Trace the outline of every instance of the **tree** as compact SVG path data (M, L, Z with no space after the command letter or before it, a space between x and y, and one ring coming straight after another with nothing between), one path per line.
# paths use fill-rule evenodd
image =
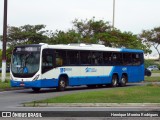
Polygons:
M159 62L160 60L160 50L158 48L160 44L160 27L156 27L150 30L143 30L141 34L140 35L141 40L147 45L150 47L152 46L157 50L159 57Z
M122 32L119 30L115 28L113 29L111 25L109 23L102 20L100 20L96 21L95 18L93 18L89 20L81 20L75 19L73 22L73 27L72 29L67 31L68 32L61 31L57 31L54 33L53 34L52 38L51 38L49 43L53 44L66 43L64 44L71 43L91 43L95 44L100 43L106 45L104 46L117 47L123 47L135 49L141 49L145 51L145 52L149 52L149 51L148 47L143 44L142 41L137 38L137 36L130 32Z
M25 26L16 27L12 26L8 26L7 31L8 31L7 38L7 47L8 47L6 52L7 64L11 63L10 62L11 54L13 47L17 45L32 44L38 44L42 42L47 42L48 38L49 39L48 35L50 31L44 30L46 26L44 25L23 25ZM0 37L2 41L2 36L0 36Z
M8 30L7 43L8 47L14 47L15 45L30 44L36 44L42 42L46 42L44 41L48 40L47 33L49 31L43 29L47 26L43 25L26 25L18 27L8 26Z
M66 32L62 31L58 31L58 29L56 32L52 34L52 36L48 41L48 43L53 44L63 44L74 43L78 43L80 39L80 35L79 34L74 31L76 30L69 30Z
M80 21L77 19L76 18L73 22L73 26L76 32L79 33L79 34L81 38L80 37L80 42L89 43L95 43L104 42L102 43L108 46L110 46L110 42L106 41L106 39L109 35L108 32L111 31L112 28L110 24L109 26L109 22L106 22L102 20L96 21L94 17L93 18L89 20L85 19L87 20L80 20Z
M149 48L145 45L143 44L141 40L137 37L137 35L132 34L134 33L128 32L121 32L120 30L114 29L110 32L110 35L111 37L107 39L113 39L109 41L112 41L112 46L115 47L123 47L133 49L140 49L144 50L145 54L146 53L150 52Z

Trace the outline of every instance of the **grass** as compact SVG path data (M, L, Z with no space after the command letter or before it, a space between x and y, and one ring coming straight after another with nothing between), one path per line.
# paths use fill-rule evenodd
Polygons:
M0 80L0 91L3 91L11 88L9 80L4 81L6 82L1 82Z
M160 73L160 70L153 70L155 71L150 71L153 73Z
M96 91L79 93L62 96L54 98L46 99L47 100L36 101L39 103L160 103L160 85L154 84L150 84L146 86L124 87L107 90Z
M145 82L160 82L160 77L145 77Z
M6 78L5 82L2 82L1 79L1 72L0 75L0 91L14 90L20 89L17 87L18 88L14 88L10 86L10 82L9 77L10 77L10 73L6 73Z
M6 77L10 77L10 73L6 73ZM3 73L0 73L0 77L1 75Z
M23 89L24 88L18 87L11 87L10 84L10 80L8 79L4 82L3 83L0 79L0 91L4 91L15 90Z
M4 82L1 81L1 72L0 74L0 91L2 91L6 90L11 89L10 82L8 78L10 77L10 73L6 73L6 77L7 77L6 81Z

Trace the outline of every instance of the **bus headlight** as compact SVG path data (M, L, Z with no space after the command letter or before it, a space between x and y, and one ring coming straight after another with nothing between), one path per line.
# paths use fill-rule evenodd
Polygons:
M39 74L32 80L33 81L34 81L38 79L39 78Z

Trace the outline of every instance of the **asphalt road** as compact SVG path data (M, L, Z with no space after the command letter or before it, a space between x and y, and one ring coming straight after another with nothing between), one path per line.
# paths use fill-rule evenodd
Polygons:
M45 111L56 110L60 110L62 109L60 107L56 108L50 107L48 108L44 107L40 108L34 107L35 108L29 107L23 107L23 105L22 103L34 101L43 99L55 97L60 96L67 94L77 93L81 92L92 91L97 91L105 89L107 90L112 89L117 89L115 88L105 87L101 88L89 89L85 86L81 86L83 87L79 87L67 88L67 90L62 92L58 92L54 89L43 89L38 93L33 92L31 89L18 90L10 91L0 92L0 111L20 111L34 111L32 110L39 111ZM131 84L127 84L126 88L127 87L130 87L139 85L143 85L147 83L133 83ZM78 108L74 107L69 109L72 110L86 110L90 109L85 107L86 108L80 107L82 108L76 107ZM115 109L111 107L106 109L102 107L100 110L113 110ZM143 110L143 108L139 107L141 108L137 108L137 110ZM123 108L123 110L129 110L128 107L127 108ZM97 110L97 108L93 108L92 106L92 110ZM122 110L122 109L118 107L116 110ZM70 110L67 108L62 108L64 110ZM133 110L136 110L134 107Z
M38 93L33 92L31 89L18 90L10 91L0 92L0 111L160 111L160 107L145 107L139 106L133 107L135 106L129 106L125 107L125 106L120 107L113 106L115 107L23 107L23 105L22 103L34 101L48 98L60 96L68 94L83 92L90 91L96 91L106 89L106 90L113 89L117 89L115 88L105 87L103 88L89 89L85 86L81 86L83 87L77 87L69 88L65 91L62 92L58 92L54 89L44 89L42 90ZM133 84L129 84L125 87L131 87L139 85L143 85L146 83L131 83ZM49 119L51 118L46 118ZM78 119L77 117L76 119ZM90 119L89 117L88 119Z

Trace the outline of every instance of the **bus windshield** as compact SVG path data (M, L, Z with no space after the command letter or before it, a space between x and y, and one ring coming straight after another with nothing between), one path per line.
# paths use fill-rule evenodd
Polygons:
M28 51L25 51L21 52L13 52L11 66L11 70L14 76L17 77L33 77L34 74L35 76L36 71L37 73L39 69L40 57L40 52L32 52Z

